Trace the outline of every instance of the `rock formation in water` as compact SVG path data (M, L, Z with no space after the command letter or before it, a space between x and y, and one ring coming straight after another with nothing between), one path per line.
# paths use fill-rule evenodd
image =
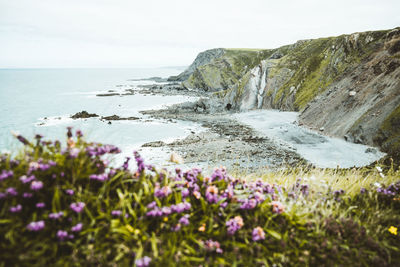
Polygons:
M378 146L383 150L398 157L400 152L400 27L390 30L365 32L311 40L302 40L293 44L274 49L217 49L218 53L205 56L201 53L187 70L178 76L186 88L212 92L222 101L227 109L242 111L254 109L277 109L291 111L300 111L300 122L314 129L324 129L325 134L341 137L354 142ZM206 50L206 54L214 50Z

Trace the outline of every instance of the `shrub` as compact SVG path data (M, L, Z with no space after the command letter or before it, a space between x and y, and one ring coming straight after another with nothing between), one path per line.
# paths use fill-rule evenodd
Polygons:
M33 143L20 136L16 136L25 146L24 151L16 156L2 155L0 162L0 263L5 266L16 265L131 265L143 266L154 265L227 265L295 265L370 264L379 262L383 264L399 263L398 253L399 237L386 229L390 226L396 228L399 224L398 204L392 199L399 197L399 185L349 196L343 191L324 191L318 199L310 194L310 185L297 183L287 188L260 180L250 182L232 177L223 168L217 169L209 175L196 168L185 171L178 169L173 172L147 165L137 152L133 155L138 167L132 172L129 167L129 157L121 167L112 167L107 160L107 155L121 152L117 147L86 142L78 130L75 139L69 127L65 147L58 141L46 141L38 135ZM380 215L364 225L359 222L375 212ZM384 227L371 234L372 223L380 223ZM353 207L364 207L364 213Z

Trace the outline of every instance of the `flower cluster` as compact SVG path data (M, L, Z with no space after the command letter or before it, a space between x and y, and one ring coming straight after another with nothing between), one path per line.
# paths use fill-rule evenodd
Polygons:
M272 208L272 212L274 213L281 214L283 211L284 213L285 207L281 202L277 201L272 201L271 204Z
M214 241L211 239L207 240L202 242L202 243L204 247L207 251L211 252L215 251L216 253L221 254L223 253L223 250L222 250L219 242L218 241Z
M239 229L243 227L244 223L242 217L240 216L235 216L234 218L227 221L226 224L227 228L228 226L227 231L229 235L234 235Z
M108 175L105 173L101 173L103 174L93 174L89 176L90 179L99 181L103 182L109 179Z
M2 171L0 175L0 181L4 180L13 176L13 174L14 174L12 170L2 170Z
M83 202L76 202L78 203L74 203L70 204L70 208L75 212L78 213L82 212L83 208L85 207L85 203Z
M147 207L151 210L146 213L147 218L148 217L156 217L167 216L173 213L180 213L191 210L191 204L188 202L183 202L176 204L174 204L168 207L168 206L161 207L161 208L156 206L155 202L151 202Z
M163 198L171 194L172 192L171 188L168 186L163 186L161 189L160 186L156 184L156 187L154 191L154 195L158 198Z
M255 241L264 240L265 238L265 234L264 230L260 227L259 226L255 228L254 228L252 232L252 240Z
M17 213L21 211L22 209L22 205L18 204L18 205L10 207L10 209L9 209L11 213Z
M31 231L39 231L43 229L44 229L45 225L45 223L42 219L41 221L32 222L27 225L27 229Z
M57 220L58 219L62 218L64 216L64 212L60 211L61 212L51 213L48 215L49 219Z
M138 267L145 267L149 266L152 259L150 257L146 256L142 258L140 258L135 260L135 265Z

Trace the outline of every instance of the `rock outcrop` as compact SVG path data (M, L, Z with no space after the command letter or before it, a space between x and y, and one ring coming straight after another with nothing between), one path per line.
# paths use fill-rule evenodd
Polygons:
M72 119L78 119L83 118L83 119L95 117L99 117L100 116L94 113L88 113L87 111L83 110L83 111L75 113L74 115L70 116Z
M185 71L181 73L177 76L172 76L168 78L168 81L183 81L187 80L192 73L198 68L202 66L210 63L214 60L224 55L225 51L225 49L219 48L215 48L217 49L212 49L199 53L194 61Z
M222 100L226 109L240 111L255 109L276 109L294 111L300 111L300 122L313 129L323 129L323 133L347 139L354 142L378 146L390 154L400 155L400 27L391 30L356 33L342 36L299 41L292 45L284 46L276 49L264 50L225 49L223 54L214 58L207 63L190 70L191 73L183 83L186 88L215 92L215 96Z

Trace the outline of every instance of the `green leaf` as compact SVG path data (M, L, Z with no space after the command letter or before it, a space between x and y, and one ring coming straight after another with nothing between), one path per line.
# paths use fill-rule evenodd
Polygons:
M150 239L151 244L154 256L156 259L158 256L157 240L155 233L153 231L152 236Z
M275 238L279 240L282 238L280 233L277 232L271 229L266 229L266 232Z

